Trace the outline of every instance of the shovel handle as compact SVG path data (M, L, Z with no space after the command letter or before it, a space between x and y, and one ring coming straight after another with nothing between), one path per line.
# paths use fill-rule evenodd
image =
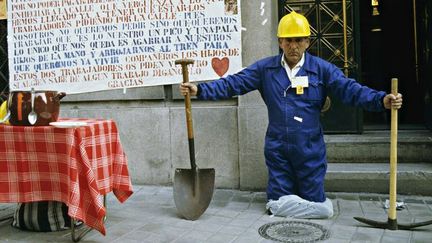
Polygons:
M390 194L390 198L389 202L390 202L388 215L390 220L396 220L396 202L397 186L396 188L397 180L397 145L398 123L398 110L392 107L391 112L391 131L390 154ZM391 83L391 93L396 96L398 93L398 78L392 78Z
M184 99L185 101L186 119L188 135L189 149L191 167L194 171L196 168L195 156L194 145L194 141L193 124L192 120L191 101L190 95L191 94L187 93ZM187 83L189 82L189 78L188 65L194 63L194 60L188 59L180 59L175 61L176 66L177 65L181 65L182 69L183 81L183 83Z

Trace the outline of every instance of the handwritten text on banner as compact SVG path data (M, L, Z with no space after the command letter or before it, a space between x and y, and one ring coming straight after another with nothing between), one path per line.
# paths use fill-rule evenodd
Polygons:
M183 58L194 59L195 63L189 67L190 81L215 79L241 69L241 25L239 0L233 12L225 2L235 2L226 0L49 0L10 0L8 8L8 28L10 83L10 90L28 90L32 87L38 90L45 89L63 91L69 93L80 93L113 89L181 83L181 68L175 65L175 60Z

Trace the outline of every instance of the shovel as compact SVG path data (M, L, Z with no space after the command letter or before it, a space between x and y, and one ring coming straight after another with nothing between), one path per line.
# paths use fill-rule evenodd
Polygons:
M182 168L182 169L177 168L175 171L174 180L174 186L173 191L175 204L179 214L186 219L191 220L195 220L199 218L209 206L213 194L215 177L215 170L211 168L202 169L198 168L195 162L194 140L191 107L190 94L186 94L185 99L186 117L188 136L189 150L191 169ZM188 59L175 60L175 65L182 65L183 83L189 82L188 65L193 63L195 61Z
M391 131L390 154L390 186L389 191L390 197L389 201L390 203L388 213L388 222L381 222L369 219L358 217L353 217L358 221L369 225L378 228L393 230L409 230L418 227L432 224L432 220L422 222L407 224L400 224L397 222L396 209L396 198L397 190L396 188L397 178L397 124L398 116L397 109L391 108ZM391 87L392 94L397 95L398 93L398 79L393 77Z

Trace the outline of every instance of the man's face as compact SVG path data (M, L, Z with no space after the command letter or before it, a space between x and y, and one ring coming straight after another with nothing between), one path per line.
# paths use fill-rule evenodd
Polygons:
M283 51L285 58L286 61L290 68L294 67L301 59L302 56L305 51L309 46L311 40L307 37L296 37L294 38L279 38L279 45L280 47Z

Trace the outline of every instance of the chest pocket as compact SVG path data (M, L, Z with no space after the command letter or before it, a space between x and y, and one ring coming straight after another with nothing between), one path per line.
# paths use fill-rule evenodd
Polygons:
M304 88L304 93L298 95L295 88L291 89L290 99L288 104L290 108L292 113L289 113L286 120L290 123L289 128L296 131L298 130L311 131L318 128L320 125L320 113L323 103L325 99L325 88L323 82L309 82L309 86L306 88Z
M324 86L322 82L310 82L308 87L305 93L304 99L314 101L321 101L323 97L323 92ZM302 96L301 94L300 96Z
M311 81L310 83L309 81L309 86L303 90L304 94L296 94L296 90L295 88L291 88L291 92L290 92L294 100L299 102L312 103L321 103L325 97L324 90L324 84L321 82L314 81L316 82Z

